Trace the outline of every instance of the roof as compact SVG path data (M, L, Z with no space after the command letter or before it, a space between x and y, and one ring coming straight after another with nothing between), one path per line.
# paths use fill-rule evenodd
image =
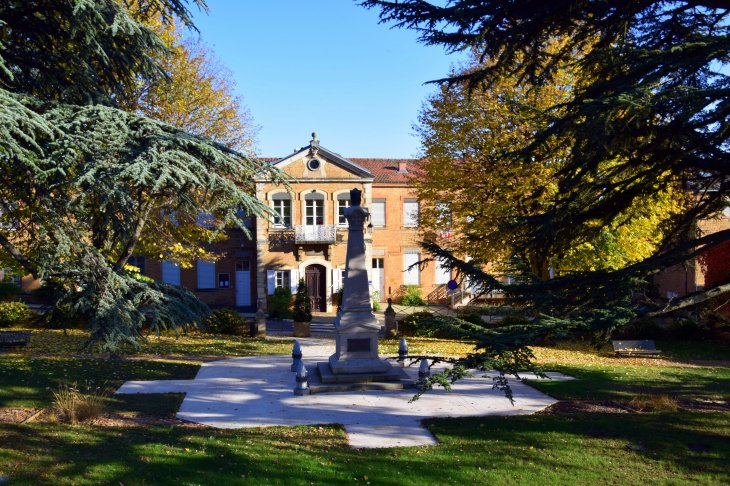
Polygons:
M409 168L420 159L402 159L368 158L348 158L347 160L367 170L373 174L374 178L374 183L408 183L407 177L410 173L401 173L397 172L399 162L405 162ZM269 163L273 163L282 160L282 158L272 157L262 157L258 159Z
M409 173L401 173L397 172L398 166L400 162L405 162L408 167L412 167L419 159L391 159L369 158L348 158L348 160L370 171L374 176L374 183L407 183L408 179Z

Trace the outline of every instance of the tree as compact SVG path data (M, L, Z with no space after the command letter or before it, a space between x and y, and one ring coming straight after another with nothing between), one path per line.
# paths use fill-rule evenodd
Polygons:
M659 199L678 185L696 194L692 207L675 216L663 229L663 238L651 256L617 271L645 277L669 266L680 263L730 238L730 230L698 238L693 228L696 220L710 217L727 204L730 187L730 158L726 147L730 136L730 78L718 68L727 66L730 46L727 3L713 0L698 1L628 0L609 2L574 0L538 4L532 0L452 0L444 7L417 0L393 1L367 0L362 5L381 9L381 20L394 22L397 26L420 30L421 42L445 46L450 51L475 48L480 60L495 60L469 72L435 81L450 86L462 85L471 90L493 86L506 78L514 78L528 92L558 81L561 70L579 52L584 53L576 63L576 89L570 99L535 114L533 123L539 128L526 144L509 153L512 162L539 165L545 154L569 146L569 155L559 172L560 180L549 212L516 216L509 229L520 236L517 247L544 255L567 254L577 241L593 241L643 201ZM592 275L597 286L617 279L602 272ZM555 37L567 40L556 53L551 51ZM530 197L530 202L544 196L540 190Z
M479 352L465 361L464 365L514 369L516 354L530 361L525 346L547 335L560 336L577 329L604 337L648 308L649 314L672 312L730 290L730 283L691 295L658 310L653 300L643 298L649 278L664 269L684 262L730 238L730 229L701 237L694 230L696 221L713 216L727 204L730 187L730 158L727 149L730 133L730 77L721 70L730 60L730 14L727 2L716 0L646 0L538 2L534 0L450 0L444 7L420 0L364 0L363 6L381 9L381 21L420 31L420 41L455 51L475 48L480 61L495 60L475 70L433 82L450 86L464 86L473 92L512 77L529 92L555 81L560 71L579 52L583 53L576 63L576 87L570 99L534 114L532 123L538 128L525 144L506 154L513 163L539 165L545 154L569 147L568 157L558 172L558 184L547 211L515 216L504 228L515 236L514 246L523 252L533 250L543 257L568 254L577 241L597 241L607 229L614 228L645 200L657 200L677 187L693 192L692 206L664 223L661 240L651 255L617 269L605 268L575 272L545 281L517 258L513 269L523 277L510 287L430 241L422 245L449 268L470 279L479 291L502 290L515 301L520 301L541 312L529 328L518 326L496 331L451 325L448 318L433 318L456 335L467 335L479 341ZM567 39L557 53L550 51L554 38ZM539 190L528 197L527 204L543 196ZM430 380L444 382L449 377L441 376Z
M252 195L251 176L261 173L285 184L283 173L211 140L118 108L126 101L129 86L166 75L155 59L168 51L159 36L142 22L157 18L168 24L175 18L192 28L187 4L179 0L151 0L140 3L139 17L130 16L129 4L111 0L37 0L0 3L0 75L3 83L0 93L0 199L6 204L4 217L20 222L16 230L0 232L0 242L5 258L12 258L21 269L53 285L53 307L46 316L63 324L78 316L86 321L90 337L86 345L117 353L123 343L139 346L141 325L148 323L155 329L169 325L176 330L196 326L202 329L210 310L188 291L175 286L141 280L123 268L128 257L133 254L143 233L156 230L148 224L160 215L160 219L196 219L200 211L216 215L218 222L213 237L228 225L245 226L236 211L240 208L253 215L269 219L272 211ZM203 0L194 1L204 8Z
M311 298L305 281L302 277L299 282L292 312L292 317L295 322L311 322L312 318L311 307Z

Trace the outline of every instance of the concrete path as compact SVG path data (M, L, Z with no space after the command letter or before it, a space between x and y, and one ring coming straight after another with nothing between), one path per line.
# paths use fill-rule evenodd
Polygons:
M414 403L408 403L414 394L412 390L328 393L299 397L294 395L295 374L290 371L291 358L282 356L244 357L205 363L194 380L140 381L126 382L116 394L185 392L186 396L176 417L220 428L239 428L265 426L285 426L339 423L344 425L351 446L357 448L399 447L436 444L434 437L420 425L422 419L434 417L454 417L496 415L520 415L533 413L555 403L554 399L516 380L511 383L515 399L514 407L499 391L491 390L494 373L477 373L477 377L456 383L453 394L437 388ZM301 339L305 363L310 373L314 373L317 362L325 361L334 351L334 340ZM417 366L405 369L413 378L417 378ZM555 379L572 379L558 373L552 374Z

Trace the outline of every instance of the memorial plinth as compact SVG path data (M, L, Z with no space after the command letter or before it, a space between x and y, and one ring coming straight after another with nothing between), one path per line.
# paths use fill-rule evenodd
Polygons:
M323 386L331 384L331 391L348 391L347 384L351 385L353 390L363 389L364 384L369 384L367 389L394 389L411 387L413 383L404 371L379 358L378 353L378 335L381 325L372 311L366 260L364 236L365 222L369 217L369 211L360 205L361 191L355 189L350 192L352 206L343 210L348 223L348 238L346 258L346 280L339 312L335 321L336 352L329 359L328 363L318 363L319 378Z

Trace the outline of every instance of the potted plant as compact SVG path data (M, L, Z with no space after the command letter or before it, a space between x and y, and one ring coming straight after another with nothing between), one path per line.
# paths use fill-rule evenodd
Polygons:
M304 279L300 279L294 303L292 314L294 325L293 333L294 337L310 337L312 316L311 309L311 301L309 292Z

